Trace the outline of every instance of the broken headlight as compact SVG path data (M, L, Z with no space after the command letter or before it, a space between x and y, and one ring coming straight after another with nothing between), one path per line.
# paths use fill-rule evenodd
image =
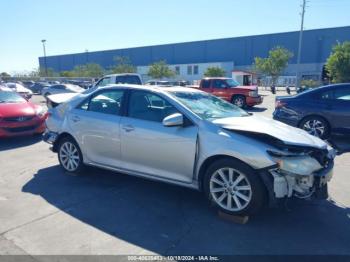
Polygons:
M314 158L306 154L294 154L286 152L280 151L276 151L268 150L267 152L271 155L272 159L277 163L280 170L289 174L292 174L304 176L310 175L315 172L323 168L318 161Z

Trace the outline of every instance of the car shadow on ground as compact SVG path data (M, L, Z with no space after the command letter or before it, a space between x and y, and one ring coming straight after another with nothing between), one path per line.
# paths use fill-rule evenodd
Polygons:
M29 146L37 143L41 141L42 141L42 135L38 134L40 135L25 136L21 137L1 138L0 139L0 151L3 151L17 148Z
M59 166L52 166L38 171L22 188L22 192L38 195L54 206L76 219L116 238L153 252L163 255L176 254L252 254L350 254L350 210L330 201L289 201L285 207L274 209L266 209L258 215L250 218L249 224L244 225L234 224L220 219L204 198L202 193L184 188L92 168L83 175L75 176L65 174Z
M254 106L256 107L251 107L245 108L245 111L253 113L256 112L263 112L267 110L267 108L265 107L260 107Z

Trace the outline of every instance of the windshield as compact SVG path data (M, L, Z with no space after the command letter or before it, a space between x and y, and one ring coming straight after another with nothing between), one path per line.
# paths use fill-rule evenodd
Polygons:
M239 83L235 80L231 78L227 79L226 78L226 83L227 83L229 87L235 87L239 86Z
M176 92L176 91L171 93L189 109L203 119L211 121L212 120L221 118L249 116L249 114L243 110L223 100L211 95L206 93L196 92L180 92L182 91Z
M15 92L1 91L0 92L0 103L19 103L27 101Z

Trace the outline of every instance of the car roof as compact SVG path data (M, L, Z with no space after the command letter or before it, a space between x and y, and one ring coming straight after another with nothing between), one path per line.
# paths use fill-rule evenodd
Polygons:
M225 77L205 77L204 80L208 80L219 79L224 80L229 79L231 78Z
M107 89L120 88L124 88L128 89L137 90L151 91L159 93L178 92L194 92L203 93L203 91L193 88L177 86L165 87L154 86L142 85L122 84L114 84L110 85L106 85L108 86L98 88L98 90Z
M133 75L131 76L136 76L140 77L140 75L136 73L122 73L120 74L111 74L103 76L103 77L107 77L122 76L128 76Z

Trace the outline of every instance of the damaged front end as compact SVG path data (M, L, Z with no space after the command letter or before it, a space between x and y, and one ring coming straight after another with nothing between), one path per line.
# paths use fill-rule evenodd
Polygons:
M295 197L304 199L314 197L320 199L325 199L328 197L327 184L331 179L333 174L334 158L333 154L326 149L306 149L300 148L298 153L294 148L294 152L286 151L276 151L268 150L268 153L277 164L275 168L268 170L269 173L272 177L274 197L276 198Z
M331 147L326 145L322 148L305 145L294 145L288 144L277 138L267 134L237 131L242 135L249 136L266 144L272 146L265 151L276 164L272 167L266 169L260 170L261 176L269 192L270 204L273 205L280 199L294 197L304 199L314 198L319 199L324 199L328 198L327 184L331 179L333 174L334 160L337 152Z

